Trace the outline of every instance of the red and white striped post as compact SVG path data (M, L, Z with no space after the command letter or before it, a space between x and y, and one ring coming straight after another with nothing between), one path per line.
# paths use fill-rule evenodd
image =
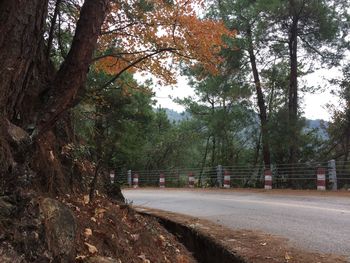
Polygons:
M159 186L160 188L164 188L165 186L165 177L163 173L161 173L159 179Z
M317 168L317 190L321 190L322 191L326 190L326 172L325 168L319 168L321 167Z
M190 188L194 188L194 186L195 178L193 173L189 173L188 178L188 184Z
M110 171L110 178L111 184L114 184L115 180L115 172L114 171Z
M264 174L265 184L264 188L267 190L273 189L272 188L272 173L270 169L265 169Z
M133 188L138 188L139 184L138 186L139 182L139 176L137 173L133 175Z
M226 188L230 188L230 181L231 177L228 171L226 169L224 172L224 183L223 187Z

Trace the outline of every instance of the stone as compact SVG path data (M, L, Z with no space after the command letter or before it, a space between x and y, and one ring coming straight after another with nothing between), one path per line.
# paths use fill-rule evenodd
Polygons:
M11 245L6 242L3 242L0 247L0 262L3 263L24 263L26 262L22 254L21 257L13 248Z
M11 121L6 120L7 128L7 132L9 136L9 137L12 141L13 142L17 144L21 144L24 141L29 141L30 139L30 137L27 132L25 132L22 128L15 125L10 122Z
M16 209L16 206L12 204L10 198L6 197L8 196L2 196L4 197L0 197L0 220L2 217L5 218L11 217L11 216Z
M53 254L54 262L66 263L70 262L74 262L75 256L75 251L76 223L74 216L72 212L69 208L58 201L50 198L45 198L40 201L40 210L45 229L47 243L49 251Z

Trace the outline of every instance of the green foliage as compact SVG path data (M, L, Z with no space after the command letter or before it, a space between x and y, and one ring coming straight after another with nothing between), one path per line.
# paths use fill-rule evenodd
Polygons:
M288 111L290 78L291 70L288 44L292 21L298 15L298 77L304 76L323 64L331 66L338 64L346 46L345 38L347 15L343 10L347 5L347 1L252 0L222 0L212 5L207 15L213 18L224 20L228 28L237 30L239 33L236 39L225 38L226 47L222 49L221 54L224 59L219 75L209 75L199 63L195 67L183 69L196 93L195 97L191 97L176 101L184 106L190 118L179 122L170 122L165 110L160 108L155 109L151 81L140 86L130 73L123 73L117 81L106 88L101 88L113 77L91 68L85 95L81 94L83 101L75 110L75 129L81 140L85 143L86 147L77 150L77 154L92 155L95 161L101 160L107 166L122 170L166 169L184 167L202 167L202 174L204 166L262 164L262 134L257 105L253 102L256 85L252 80L252 71L248 49L253 48L267 113L267 131L272 163L286 163L289 159L291 144L297 144L296 161L304 162L326 158L324 152L334 155L347 154L349 147L349 70L344 70L344 80L337 83L341 89L338 95L344 103L343 109L334 109L334 118L328 129L331 139L337 143L335 149L330 145L325 146L325 140L316 129L308 129L300 107L295 125L290 124ZM150 12L154 8L148 1L140 1L136 3L146 12ZM302 92L310 92L317 87L305 87ZM294 132L297 136L296 140L290 140ZM67 44L70 36L67 30Z
M327 149L329 150L325 153L329 156L327 157L336 158L341 158L345 161L349 160L350 152L350 63L343 68L343 78L340 80L333 80L331 83L338 86L337 94L339 98L339 104L335 107L329 107L332 112L332 119L327 130L330 136L330 140Z

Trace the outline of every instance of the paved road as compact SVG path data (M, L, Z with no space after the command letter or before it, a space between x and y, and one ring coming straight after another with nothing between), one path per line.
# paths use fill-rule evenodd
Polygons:
M290 242L295 246L324 253L332 253L350 256L350 197L304 196L280 195L249 192L218 191L160 190L140 189L142 190L123 190L124 195L127 199L137 205L181 213L210 220L235 229L242 229L261 230L265 232L289 238Z

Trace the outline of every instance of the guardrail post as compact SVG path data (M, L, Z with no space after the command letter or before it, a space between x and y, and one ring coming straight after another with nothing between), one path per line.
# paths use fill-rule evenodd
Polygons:
M178 169L176 174L177 178L177 186L180 187L180 175Z
M222 172L223 168L222 170L222 165L218 165L217 168L217 179L218 187L220 187L221 189L222 185Z
M188 179L188 184L190 188L194 188L194 184L195 180L194 174L191 172L190 174L189 172Z
M165 186L165 177L163 173L161 173L159 179L159 186L160 188L164 188Z
M230 188L230 181L231 177L229 172L226 170L224 172L224 188Z
M136 172L133 176L133 188L138 188L139 184L138 186L139 182L139 176Z
M130 188L131 186L132 188L132 171L130 170L128 170L127 175L127 182Z
M317 190L321 190L322 191L326 190L326 173L325 168L318 167L317 170Z
M268 190L272 189L272 173L270 169L265 169L264 174L264 179L265 183L264 187L267 191Z
M331 189L335 191L337 190L337 179L336 168L336 164L335 160L330 160L328 163L328 170L329 180L331 184L332 184Z
M114 184L115 180L115 174L114 170L111 170L110 173L110 178L111 184Z

